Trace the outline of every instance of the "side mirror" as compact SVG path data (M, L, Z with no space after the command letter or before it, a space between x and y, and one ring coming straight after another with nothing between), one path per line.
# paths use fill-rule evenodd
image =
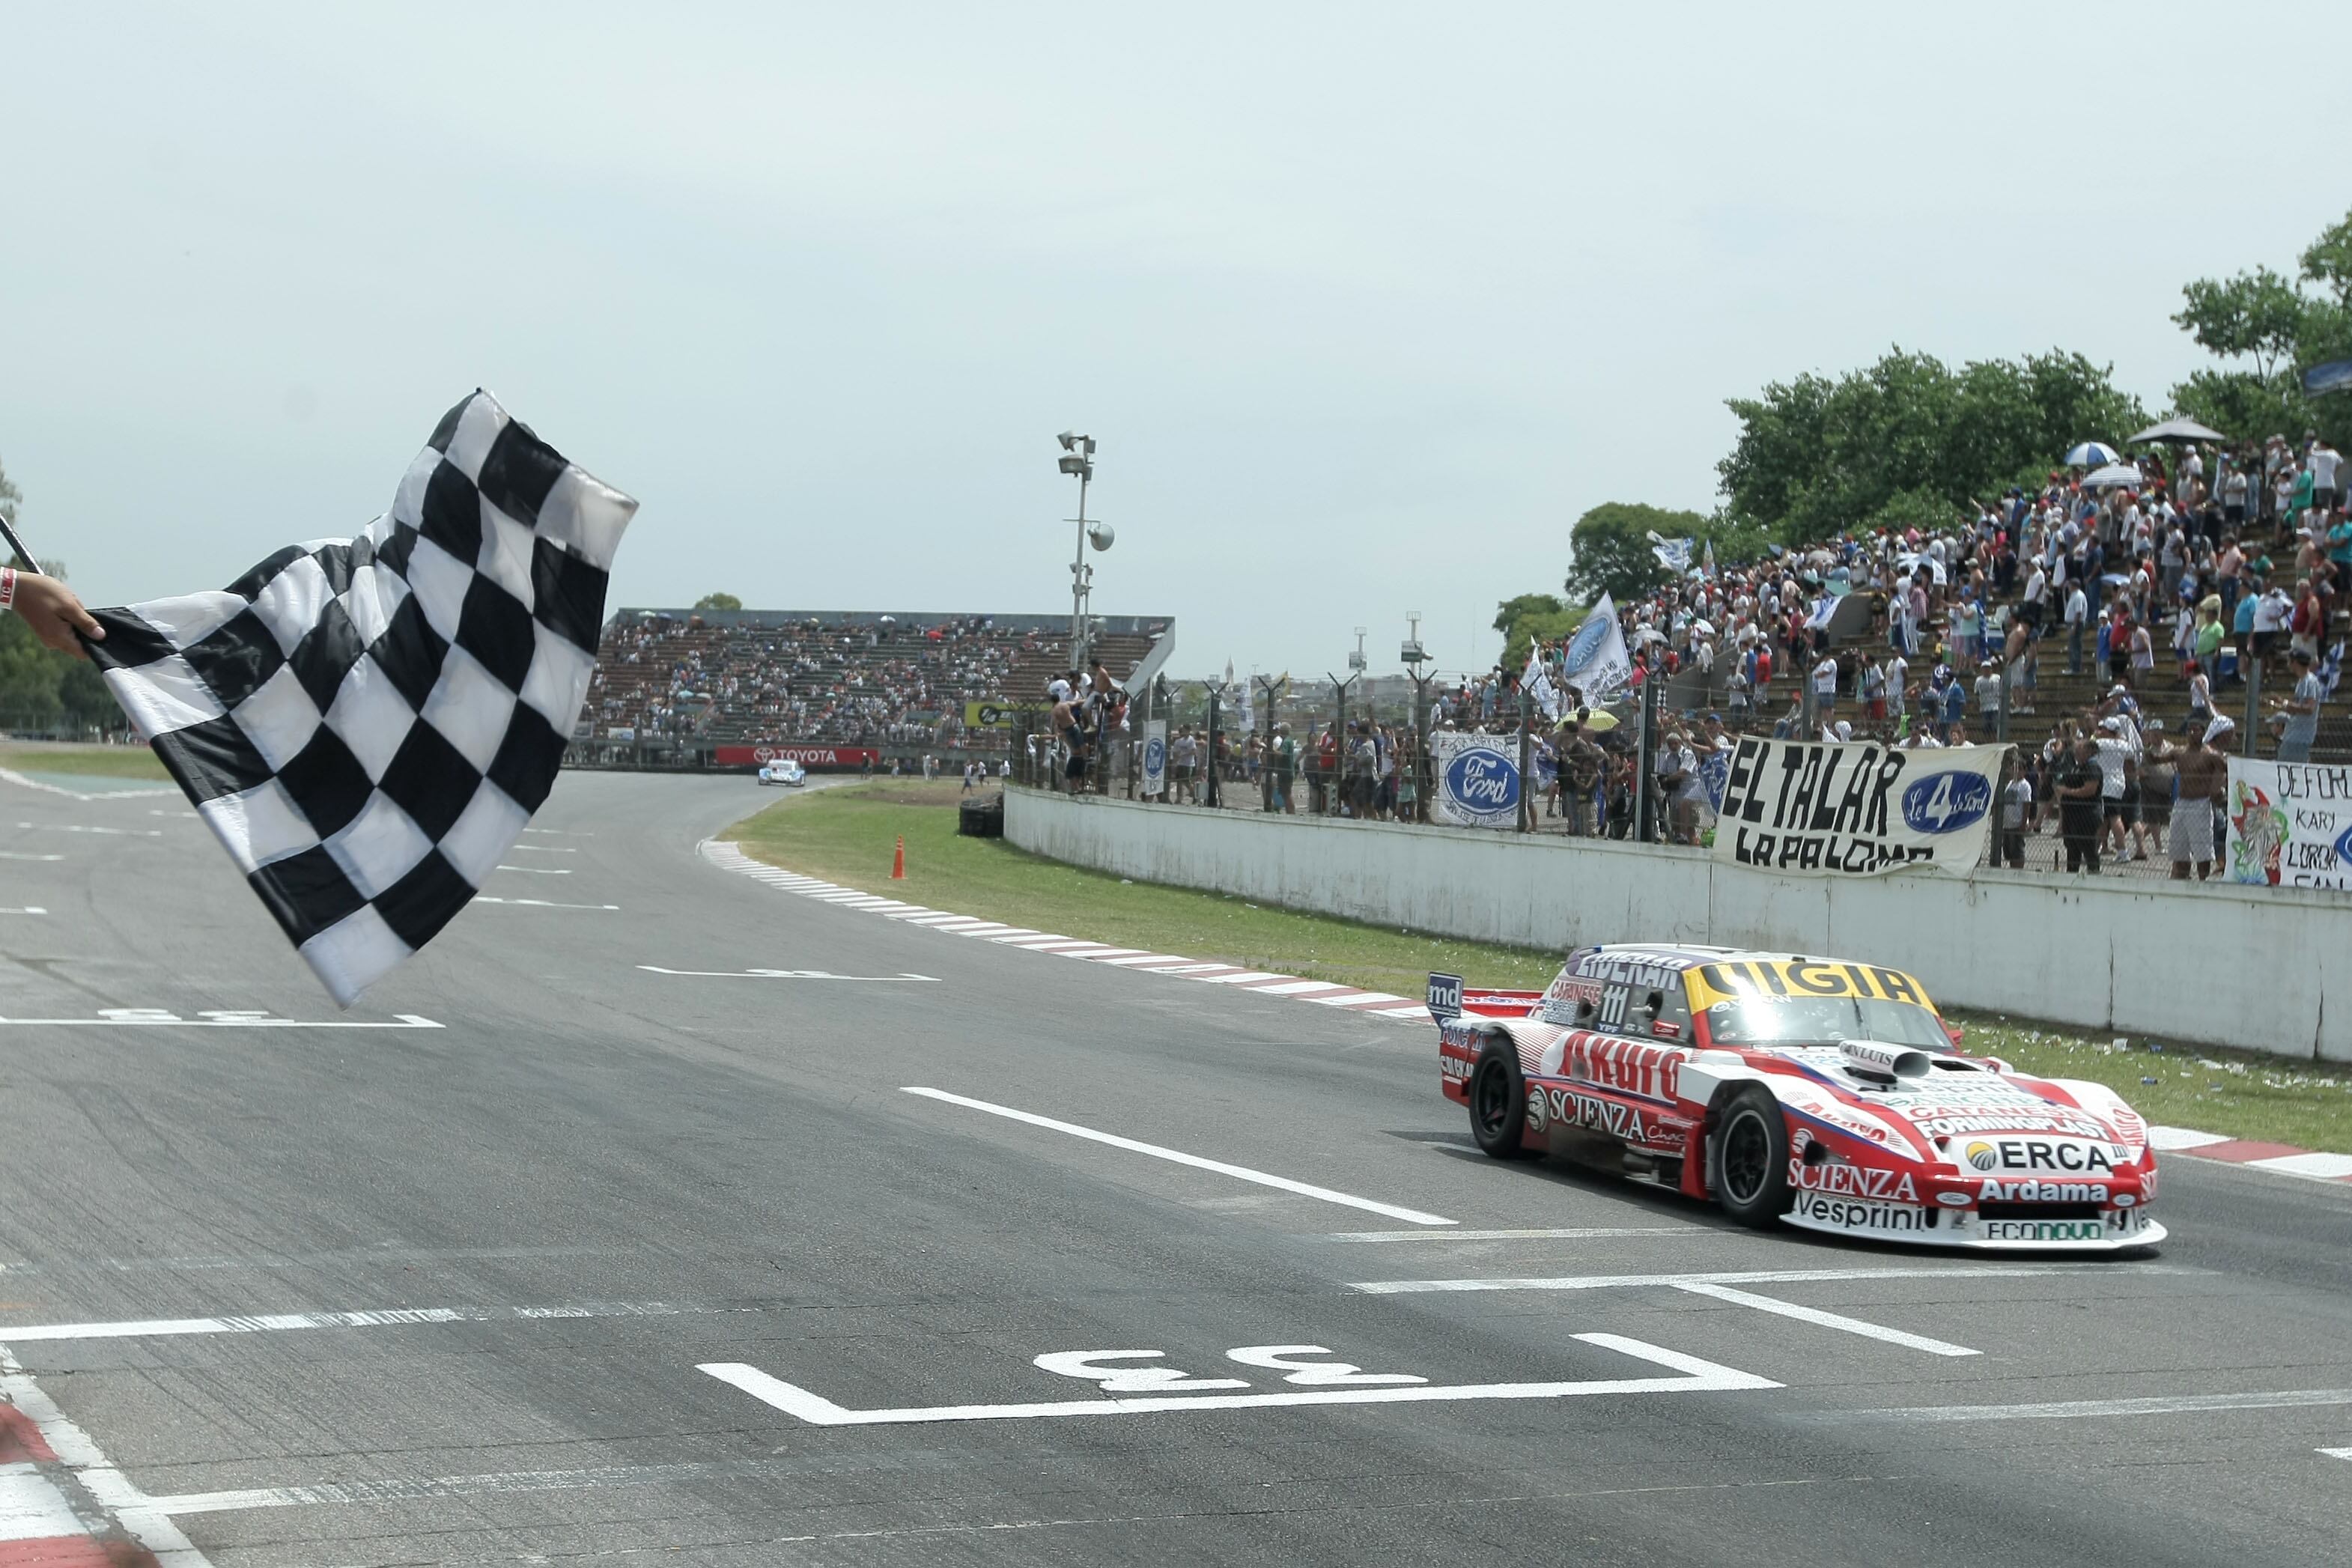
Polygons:
M1945 1026L1945 1031L1953 1047L1958 1049L1963 1043L1964 1032L1961 1026L1947 1022Z

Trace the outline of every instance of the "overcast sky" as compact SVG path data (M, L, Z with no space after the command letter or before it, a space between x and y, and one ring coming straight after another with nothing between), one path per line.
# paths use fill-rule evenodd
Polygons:
M1075 483L1055 474L1054 433L1075 425L1101 442L1093 508L1119 530L1098 570L1097 612L1177 616L1180 670L1339 668L1359 625L1387 669L1412 609L1447 668L1491 661L1497 599L1559 585L1572 520L1604 500L1709 510L1734 426L1722 401L1804 370L1843 371L1897 343L1957 361L2067 346L2105 362L2152 405L2202 356L2168 321L2185 279L2293 258L2352 202L2352 6L1303 5L9 5L0 32L0 461L26 494L25 528L96 603L217 587L281 542L353 531L377 511L443 409L481 384L581 464L644 501L615 569L614 605L677 605L721 588L759 607L1066 612Z

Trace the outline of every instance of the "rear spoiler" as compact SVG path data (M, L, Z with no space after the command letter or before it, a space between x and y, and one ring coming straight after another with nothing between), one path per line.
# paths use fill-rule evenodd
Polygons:
M1467 989L1459 975L1431 973L1428 980L1427 1008L1433 1019L1441 1022L1468 1014L1489 1016L1521 1017L1532 1014L1543 1001L1544 994L1541 991Z

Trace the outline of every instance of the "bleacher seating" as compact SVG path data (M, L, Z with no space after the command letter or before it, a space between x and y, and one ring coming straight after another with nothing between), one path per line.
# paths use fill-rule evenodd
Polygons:
M965 704L973 700L1042 705L1045 684L1068 667L1067 617L874 612L634 610L620 610L605 626L583 721L598 738L721 743L931 744L1001 751L1007 731L966 731ZM1115 674L1123 677L1173 620L1168 617L1105 617L1095 646Z

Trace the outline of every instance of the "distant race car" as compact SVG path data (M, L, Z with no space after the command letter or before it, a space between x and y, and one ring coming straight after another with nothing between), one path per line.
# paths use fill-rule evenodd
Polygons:
M2147 1124L2113 1089L2091 1082L2029 1077L1997 1058L1968 1056L1916 978L1884 967L1814 957L1691 946L1601 945L1574 951L1547 991L1465 991L1458 976L1432 974L1428 1007L1440 1026L1441 1080L1446 1097L1466 1106L1479 1148L1501 1160L1560 1151L1622 1163L1628 1175L1717 1203L1737 1220L1945 1247L2109 1251L2150 1246L2168 1234L2149 1215L2158 1181Z
M761 765L758 773L758 781L761 785L775 784L793 787L805 786L807 780L806 771L803 765L790 758L777 757Z

